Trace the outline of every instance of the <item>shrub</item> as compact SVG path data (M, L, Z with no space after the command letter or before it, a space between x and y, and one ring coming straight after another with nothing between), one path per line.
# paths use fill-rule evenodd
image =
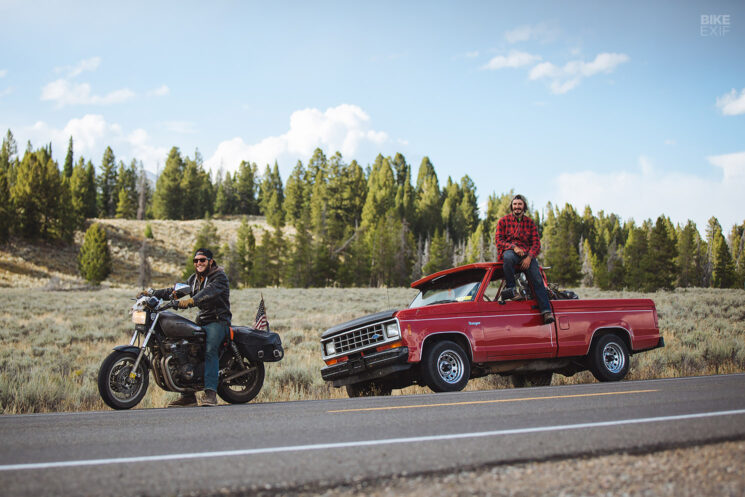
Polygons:
M145 229L144 234L145 238L149 239L153 239L154 237L151 225L150 223L147 223Z
M111 259L105 230L98 224L94 222L85 233L84 240L78 258L78 268L81 276L86 280L96 285L100 284L111 272Z

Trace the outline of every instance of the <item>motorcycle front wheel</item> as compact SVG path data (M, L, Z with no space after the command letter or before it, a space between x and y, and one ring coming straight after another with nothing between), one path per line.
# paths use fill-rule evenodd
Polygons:
M244 366L249 369L247 373L232 380L227 381L223 380L219 383L217 392L220 397L227 402L233 404L247 403L257 396L263 386L265 375L264 362L251 362L244 358L243 361ZM241 371L241 369L234 359L231 359L230 365L225 376L229 377Z
M129 409L137 405L147 392L149 381L149 371L143 360L139 364L134 378L129 377L137 357L138 356L130 352L114 351L104 360L99 370L98 379L98 389L103 401L110 407L118 410Z

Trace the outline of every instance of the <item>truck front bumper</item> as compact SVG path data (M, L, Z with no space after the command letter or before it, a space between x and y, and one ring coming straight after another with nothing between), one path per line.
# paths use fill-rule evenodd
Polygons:
M350 384L381 378L411 368L411 364L407 362L408 358L408 347L400 347L393 349L366 354L321 369L322 378L326 381L332 381L335 388Z

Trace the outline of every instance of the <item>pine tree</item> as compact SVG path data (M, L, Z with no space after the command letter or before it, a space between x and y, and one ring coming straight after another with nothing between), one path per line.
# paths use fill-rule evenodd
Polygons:
M216 214L226 215L227 214L233 214L237 212L239 203L234 181L230 173L227 173L224 179L218 183L218 186L214 209Z
M248 285L251 278L251 274L254 266L254 255L256 247L256 242L252 228L244 215L237 233L237 240L235 249L239 266L238 281L241 285Z
M434 233L443 227L441 212L442 207L441 202L441 196L437 176L433 166L428 157L424 157L421 162L418 174L416 189L415 209L417 222L414 230L416 235L428 236Z
M395 200L396 188L392 169L388 160L379 154L374 162L372 170L368 180L368 190L366 200L362 211L361 222L362 229L372 228L377 225L378 221L384 219L385 215L391 210L395 208Z
M116 218L130 219L134 219L137 214L138 197L137 190L137 182L136 161L133 159L129 167L125 167L123 162L119 163L116 186L117 196Z
M82 188L83 193L82 197L85 208L85 218L94 218L98 217L97 195L96 188L96 182L95 169L92 162L89 160L86 165L85 172L86 179Z
M676 259L678 270L677 286L682 287L689 287L701 285L701 277L697 254L701 239L695 224L689 220L683 228L679 230L677 238L677 251L678 255Z
M629 236L624 247L625 286L631 290L641 290L645 287L649 273L648 238L647 231L644 226L639 227L632 227L629 232Z
M27 150L17 168L16 179L10 189L10 194L16 214L16 220L20 235L26 238L37 238L42 232L42 221L46 200L46 187L45 183L46 173L46 164L41 162L38 154Z
M284 192L282 182L277 163L275 162L273 169L270 169L268 165L260 185L260 204L261 212L265 215L270 226L277 227L282 227L284 224L284 213L282 205L284 200Z
M452 245L447 233L443 233L441 230L437 230L432 238L430 248L428 261L423 266L422 271L424 275L429 275L441 270L447 269L451 267L452 251Z
M415 200L416 194L411 183L411 166L406 162L405 158L402 154L397 153L391 162L394 172L394 176L397 187L395 199L395 206L398 217L406 222L408 226L414 226L416 222L416 217Z
M236 213L250 215L258 215L260 210L257 198L258 184L257 172L258 170L257 165L243 160L236 171L234 187L236 198Z
M673 290L678 271L675 261L677 256L676 237L669 219L660 215L649 234L647 260L648 258L648 273L643 287L644 291L654 291L660 289Z
M10 217L14 210L12 205L8 178L8 171L6 168L0 167L0 244L5 244L7 241L14 223L15 216Z
M301 161L298 161L286 183L285 190L285 200L284 204L285 212L285 220L286 224L298 227L298 224L302 216L303 211L309 209L309 192L306 191L306 171Z
M73 139L70 135L69 142L67 152L65 160L63 167L63 173L64 177L69 178L72 176L73 162Z
M713 234L713 251L714 256L712 272L712 286L716 288L731 288L735 282L735 266L727 243L720 229Z
M118 193L116 190L116 183L117 173L114 154L111 148L107 147L102 158L101 173L98 179L98 189L99 193L98 202L98 213L103 218L113 218L116 213L116 207L118 199Z
M78 258L78 267L80 275L86 280L98 286L111 272L111 259L105 230L97 223L93 223L88 229L85 234L83 244L81 247Z
M544 251L545 265L551 267L550 280L562 285L573 286L580 282L582 275L582 264L579 256L580 236L580 228L581 224L578 214L571 205L566 204L563 210L553 213L549 212L544 229L545 250Z
M148 212L152 199L152 189L142 162L140 160L137 175L137 207L136 218L139 220L143 220L148 216Z
M153 197L153 213L156 218L163 219L182 219L182 207L183 193L181 189L181 182L183 174L184 165L178 147L173 147L170 151L163 171L158 178L155 191Z

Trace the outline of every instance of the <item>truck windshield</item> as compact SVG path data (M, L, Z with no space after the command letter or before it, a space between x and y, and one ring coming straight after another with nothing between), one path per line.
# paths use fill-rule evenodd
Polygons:
M470 270L444 276L429 282L425 285L419 288L420 291L408 308L413 308L437 304L443 304L455 302L467 302L475 300L477 294L485 274L485 270Z

